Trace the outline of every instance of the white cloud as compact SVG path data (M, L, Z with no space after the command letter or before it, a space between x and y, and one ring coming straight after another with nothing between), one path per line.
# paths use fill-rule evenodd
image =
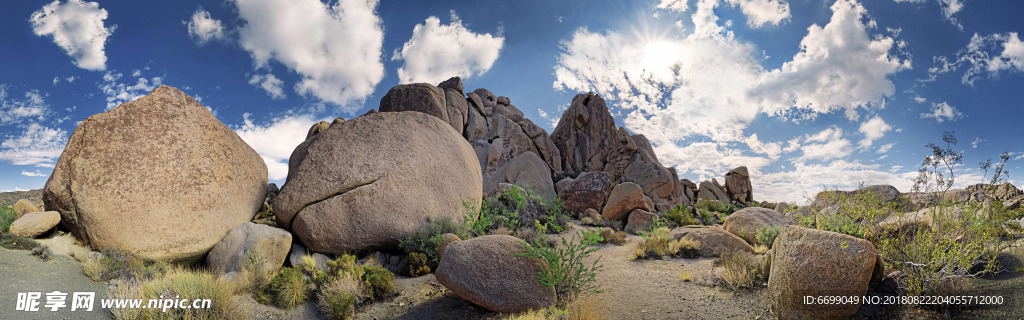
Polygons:
M780 143L776 142L770 142L766 143L759 140L757 134L755 133L742 140L752 152L765 155L774 160L778 159L783 150Z
M927 101L927 99L923 97L917 96L915 96L914 99L915 102L919 103L923 103Z
M938 123L942 123L944 121L954 121L962 117L963 114L955 107L950 105L946 102L942 102L940 103L933 103L929 113L921 113L920 116L922 118L931 118L935 119Z
M986 141L988 140L977 138L971 143L971 148L974 149L978 148L979 143Z
M1014 71L1019 72L1024 71L1024 44L1016 31L1006 33L999 33L982 36L976 33L972 37L967 47L959 51L952 60L944 56L938 56L933 58L935 66L929 69L929 79L922 81L931 81L936 79L939 75L960 70L961 68L966 69L961 77L961 83L973 86L976 80L983 77L996 77L1003 71Z
M673 144L659 145L654 147L654 151L658 156L661 163L675 166L681 178L687 177L700 180L709 180L713 178L721 178L728 170L740 166L747 166L752 175L759 175L760 169L771 163L771 160L765 157L746 156L739 150L726 147L722 144L714 142L696 142L683 147Z
M767 23L774 25L778 25L782 22L788 20L791 16L788 2L784 0L723 0L727 3L734 6L738 6L747 17L747 25L754 27L760 27Z
M295 148L304 141L310 127L319 120L310 115L287 114L283 116L275 118L272 122L260 125L255 124L252 120L250 114L246 113L244 117L244 125L234 128L235 132L247 143L257 151L266 163L270 180L282 180L286 178L288 171L288 159Z
M283 82L272 74L260 75L256 74L249 79L248 83L266 91L269 96L273 99L282 99L286 97L286 95L283 91Z
M52 36L54 43L61 47L73 60L77 67L88 70L101 71L106 69L105 63L106 59L104 48L107 38L114 32L114 27L106 28L103 21L107 18L107 11L99 7L98 2L84 2L80 0L69 0L61 5L59 0L43 6L40 10L33 12L30 18L35 36Z
M14 165L34 165L40 167L52 167L62 152L67 142L67 136L66 132L58 128L54 129L44 127L36 123L31 123L20 135L12 136L8 136L0 145L0 161L7 161Z
M957 18L953 17L953 16L964 8L963 3L959 0L937 0L936 2L939 7L941 12L945 19L962 31L963 27ZM898 3L914 3L921 4L927 2L927 0L893 0Z
M107 104L105 110L109 110L123 103L133 101L146 95L161 85L163 80L162 77L153 77L149 79L142 77L137 78L134 84L119 82L123 74L112 71L107 71L103 77L103 82L99 83L99 88L106 97Z
M798 159L802 161L815 159L824 161L834 159L841 159L851 154L852 150L852 143L843 137L843 129L833 126L813 135L806 135L804 139L806 143L800 148L803 153Z
M902 192L909 192L916 172L896 173L903 167L893 167L891 171L884 171L879 164L863 164L859 162L841 159L821 164L809 164L802 162L795 162L792 170L768 173L752 178L752 182L755 193L755 199L773 201L795 201L799 203L812 199L815 194L827 188L839 188L845 190L851 190L858 187L861 183L865 185L886 184L892 185Z
M885 153L889 151L895 144L896 143L890 143L888 144L887 144L880 146L876 152L877 153Z
M320 100L338 105L345 112L351 113L360 107L359 103L371 94L384 75L382 56L383 31L381 19L376 13L377 0L341 0L332 4L325 4L318 0L235 0L239 15L247 23L239 29L240 45L250 53L256 68L269 68L270 60L275 60L299 74L303 79L294 88L300 95L310 95Z
M34 177L44 177L48 176L47 174L43 173L38 170L31 172L24 170L23 169L21 173L23 176Z
M656 8L678 12L683 12L687 11L689 7L688 8L687 0L660 0L660 1Z
M43 94L36 90L31 90L24 93L23 98L10 97L8 92L9 87L0 84L0 124L4 124L31 119L40 120L44 120L46 116L50 114L50 106L45 102Z
M880 116L876 115L876 116L867 121L863 122L859 127L859 131L865 135L865 138L858 143L859 146L863 148L870 147L874 141L883 137L885 133L892 130L892 127L883 120Z
M398 69L399 83L423 82L435 84L454 76L466 78L485 73L492 67L504 45L504 37L475 33L464 27L461 20L452 10L450 25L441 25L438 17L432 16L428 17L424 24L418 24L414 27L412 36L402 47L400 51L396 50L391 60L404 60L404 65Z
M183 21L187 28L190 37L200 46L212 40L222 41L226 39L222 22L218 19L213 19L209 12L199 7L193 14L188 22Z

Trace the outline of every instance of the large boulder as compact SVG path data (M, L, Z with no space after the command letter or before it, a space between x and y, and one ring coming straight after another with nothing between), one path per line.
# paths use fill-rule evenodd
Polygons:
M287 181L274 203L274 211L279 225L291 230L300 241L312 251L336 254L354 251L394 249L400 240L427 224L429 218L448 217L460 222L464 214L463 200L478 208L482 197L482 182L479 162L470 144L438 118L419 112L381 112L362 116L334 126L299 145L291 155Z
M673 230L673 234L682 234L681 238L691 243L701 256L710 257L718 257L727 255L731 253L739 251L749 253L753 253L753 249L747 242L735 235L726 231L719 227L713 226L711 227L706 227L683 233Z
M791 222L781 213L772 209L757 207L748 207L737 211L726 217L723 227L725 230L742 238L752 244L757 244L756 235L761 228L778 227L788 226Z
M19 236L33 238L44 234L55 227L60 221L60 214L55 211L47 211L43 212L30 212L12 222L9 227L9 233Z
M704 181L699 184L699 190L697 196L697 202L704 200L712 200L721 202L726 203L730 202L728 195L719 187L715 184L710 181Z
M511 236L501 235L489 235L451 243L445 247L438 267L435 273L438 282L462 298L477 305L493 311L509 313L544 308L554 303L556 298L554 288L542 285L537 278L541 261L517 255L525 253L522 240Z
M484 177L484 191L489 192L496 190L501 184L506 183L518 185L533 190L541 195L551 197L556 195L554 185L551 178L551 172L541 158L534 153L528 151L517 156Z
M28 213L37 212L41 211L37 205L29 200L25 199L19 199L15 204L13 208L15 212L15 218L20 218Z
M601 213L604 219L613 220L621 220L627 218L629 213L636 209L641 209L645 211L651 211L644 199L643 191L639 185L631 182L628 182L619 184L612 188L611 192Z
M581 214L588 209L601 210L607 198L611 188L611 179L609 174L604 172L584 172L579 175L572 182L559 192L559 197L564 206L567 210L576 214Z
M650 230L654 223L658 215L641 209L634 209L629 214L624 231L636 234L641 231Z
M768 287L770 300L770 309L780 319L847 319L860 309L860 304L806 304L803 297L830 296L853 296L860 297L866 294L870 283L881 279L883 274L881 259L877 256L875 247L871 242L843 234L794 226L790 226L782 229L771 251L769 271Z
M263 270L271 274L281 267L288 255L293 236L285 230L279 228L248 222L240 225L231 230L223 239L215 245L206 258L206 263L211 272L217 275L235 272L241 273L249 262L251 254L255 261L261 261Z
M731 170L725 174L725 188L730 200L746 204L753 202L753 195L750 177L747 169L744 165Z
M449 123L449 117L445 92L441 89L430 84L424 83L402 84L391 88L381 99L378 112L390 112L415 111L431 115L440 119L446 123Z
M251 220L262 205L267 191L267 168L262 158L232 130L222 123L207 109L178 89L162 85L148 95L82 121L72 134L45 187L43 196L46 209L60 212L62 225L97 250L113 247L142 258L190 262L199 260L234 227Z

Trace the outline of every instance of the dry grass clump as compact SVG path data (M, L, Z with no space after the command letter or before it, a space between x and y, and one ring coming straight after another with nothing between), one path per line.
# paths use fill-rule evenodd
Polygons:
M761 282L762 278L760 274L759 266L753 255L741 252L733 252L722 256L719 260L719 264L723 269L722 279L734 290L741 288L749 288L753 287Z
M149 261L140 259L124 252L113 248L107 248L103 252L100 258L87 257L81 257L82 268L85 275L96 281L108 281L116 279L141 282L162 276L165 273L171 268L166 262L160 261Z
M679 279L684 282L691 282L693 279L692 275L689 271L685 271L685 270L680 273Z
M633 259L678 257L689 258L696 258L699 254L696 245L685 239L674 240L670 234L668 228L662 227L655 229L649 233L642 233L641 235L645 240L637 245L637 249L635 250Z
M583 299L579 299L568 305L564 309L553 306L547 308L529 311L511 315L505 318L507 320L600 320L608 318L608 310L604 306L599 304L593 297Z
M191 270L180 267L173 267L158 277L140 282L130 281L123 283L111 292L111 296L122 299L142 299L145 306L151 298L159 301L188 299L188 307L192 307L193 301L205 299L210 299L209 308L125 309L110 309L116 319L247 319L246 311L233 302L231 298L236 292L236 287L227 281L218 279L210 273L202 270Z
M603 239L599 242L603 244L612 243L618 245L626 244L627 233L623 231L617 231L611 228L606 227L598 230L599 232L599 236Z
M350 275L346 275L335 278L329 282L317 293L318 307L324 315L332 319L350 319L353 317L356 307L364 301L366 297L361 289L359 279Z

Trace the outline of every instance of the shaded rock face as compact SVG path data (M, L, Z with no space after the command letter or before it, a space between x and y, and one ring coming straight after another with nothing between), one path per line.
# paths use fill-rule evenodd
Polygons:
M25 199L21 199L17 201L13 207L16 215L15 218L20 218L25 215L29 213L36 212L40 211L39 207L29 200Z
M555 288L542 285L536 277L540 270L539 261L515 255L525 253L521 240L512 236L500 235L489 235L448 244L444 250L438 267L435 273L438 282L465 300L495 312L518 312L547 307L555 302Z
M526 152L517 156L506 164L492 172L484 176L484 190L491 192L497 189L501 184L506 183L518 185L533 190L541 195L551 197L556 195L554 186L551 179L550 172L541 158L532 152Z
M686 240L693 244L701 256L708 257L720 257L736 251L740 251L748 253L753 253L753 248L743 239L716 226L702 228L684 233L681 238ZM673 230L675 234L679 234Z
M390 112L413 111L421 112L438 118L447 123L449 122L449 116L446 103L445 94L443 90L430 84L424 83L415 83L399 85L392 88L381 99L379 107L379 112Z
M97 250L113 247L143 258L189 262L199 260L234 227L252 219L263 203L267 189L267 168L262 158L233 131L222 123L204 107L178 89L162 85L143 98L123 104L107 112L94 115L81 122L71 136L52 174L46 184L43 197L46 209L60 212L62 225Z
M600 96L591 93L577 95L562 116L556 128L551 135L551 139L560 151L563 161L563 169L572 172L608 172L615 183L634 182L643 188L645 195L649 196L658 208L666 210L677 204L683 203L685 195L676 172L672 169L663 167L658 161L648 140L639 134L631 136L622 128L616 128L614 121L604 101Z
M649 230L654 225L654 221L658 216L656 214L640 209L634 209L629 214L626 226L624 227L624 231L636 234L640 231Z
M617 185L613 188L601 213L604 219L613 220L619 220L626 219L630 213L635 209L641 209L647 211L651 210L645 201L643 191L639 185L631 182L626 182Z
M710 181L704 181L699 184L699 190L697 196L697 202L704 200L712 200L721 202L726 203L730 202L728 194L724 191L718 186L714 183Z
M321 121L312 125L307 134L306 139L308 139L325 130L331 126L331 123L329 123L325 121Z
M604 172L583 172L575 179L559 192L559 197L567 210L576 214L581 214L588 209L601 210L611 188L611 178L609 174Z
M464 214L463 200L478 208L482 197L482 184L480 166L472 147L445 122L420 112L380 112L359 117L334 126L299 145L290 157L287 181L274 201L274 211L279 225L292 231L298 239L312 251L336 254L354 251L393 249L401 239L427 224L427 219L446 216L460 222Z
M794 226L788 226L781 231L771 251L770 264L762 269L769 269L768 289L770 294L770 309L780 319L848 319L860 308L859 304L825 305L821 304L804 304L804 296L864 296L872 279L881 279L883 272L875 247L869 241L837 233Z
M725 176L725 188L730 200L746 204L753 202L753 194L752 187L748 171L745 166L742 166L729 171Z
M756 237L757 232L762 228L773 227L783 227L790 224L789 220L782 214L772 209L757 207L748 207L737 211L727 217L724 222L723 228L727 231L740 237L752 244L757 244Z
M241 273L249 261L249 255L259 255L264 263L263 270L272 273L282 266L288 255L292 240L292 235L284 229L248 222L240 225L231 230L221 241L216 244L207 256L206 263L211 272L218 275L236 272Z
M9 233L23 237L34 238L44 234L55 227L60 221L60 214L55 211L50 211L40 212L30 212L12 222L9 228Z

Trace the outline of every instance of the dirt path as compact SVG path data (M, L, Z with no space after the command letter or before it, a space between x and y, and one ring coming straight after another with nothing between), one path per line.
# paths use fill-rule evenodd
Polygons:
M51 261L43 261L34 256L30 255L29 251L0 249L0 279L4 279L0 287L0 319L111 319L111 314L100 307L100 300L107 297L107 285L103 283L98 283L85 276L78 261L64 255L54 254ZM58 309L55 313L43 308L46 300L45 293L56 291L67 293L80 292L95 292L96 294L92 311L70 311L72 295L68 293L66 303L67 307ZM21 311L16 310L17 295L22 292L39 292L43 295L39 306L40 310L35 312Z

